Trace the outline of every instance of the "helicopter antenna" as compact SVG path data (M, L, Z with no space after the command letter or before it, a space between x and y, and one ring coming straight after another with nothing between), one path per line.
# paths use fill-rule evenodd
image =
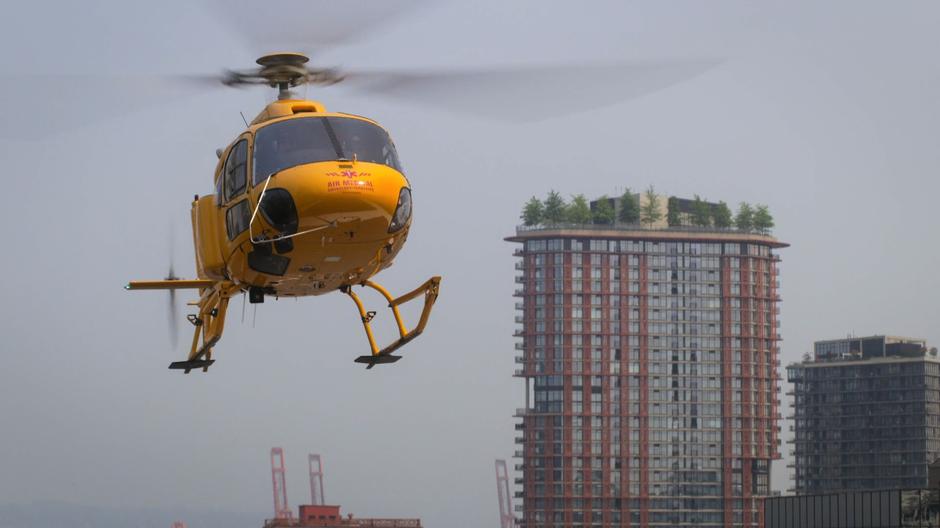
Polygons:
M243 121L245 124L246 128L250 126L246 119L244 114L242 113L244 112L239 111L240 116L242 117Z

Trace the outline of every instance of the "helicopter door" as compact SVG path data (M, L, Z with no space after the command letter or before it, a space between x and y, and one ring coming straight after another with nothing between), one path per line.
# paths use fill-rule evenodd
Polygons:
M248 176L247 172L248 162L248 140L244 137L231 148L223 169L222 180L222 188L226 213L226 229L229 241L233 240L248 229L251 213L249 203L246 195Z

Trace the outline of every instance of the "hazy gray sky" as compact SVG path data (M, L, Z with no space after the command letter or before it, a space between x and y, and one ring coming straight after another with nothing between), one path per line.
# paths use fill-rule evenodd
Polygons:
M0 375L0 497L12 502L57 498L83 504L271 512L268 448L286 448L290 505L309 501L305 456L310 451L324 455L327 499L360 516L421 516L428 527L479 527L497 524L493 459L514 452L513 410L522 402L522 382L513 379L513 247L501 239L512 233L523 201L550 189L593 196L649 186L678 195L766 203L776 215L776 235L793 246L781 252L783 363L797 360L815 339L874 333L914 335L939 344L937 213L940 117L940 6L932 2L437 2L399 18L386 30L371 29L360 43L323 52L322 63L377 68L475 67L557 62L719 58L724 62L697 77L622 105L529 124L509 124L481 116L461 115L398 100L362 97L340 87L309 94L333 109L374 117L392 132L414 189L415 222L406 248L380 281L399 293L438 273L445 277L428 333L405 348L401 363L367 372L351 361L367 347L352 304L340 295L265 303L242 324L240 300L235 302L209 375L168 372L165 365L184 356L185 336L174 351L167 338L164 293L122 291L129 278L161 278L167 270L168 225L174 225L177 273L193 275L188 206L193 194L210 192L215 149L228 143L266 101L266 90L156 89L131 73L209 73L252 65L257 51L198 4L9 2L0 21L0 143L7 193L0 213L8 237L0 266L6 296L0 304L4 353ZM39 86L25 73L93 74ZM787 487L783 463L774 468L776 488ZM95 118L74 129L75 118Z

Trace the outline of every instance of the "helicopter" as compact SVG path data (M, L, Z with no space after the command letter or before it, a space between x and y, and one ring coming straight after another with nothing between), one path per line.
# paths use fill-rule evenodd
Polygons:
M212 354L223 333L227 308L233 296L244 295L256 305L266 298L317 296L337 291L351 298L359 315L370 350L354 360L369 369L401 359L394 352L423 333L440 290L441 276L433 276L411 291L396 297L376 282L373 276L390 266L406 242L412 221L412 185L404 174L391 135L374 120L359 115L328 111L322 103L296 96L293 89L303 86L327 87L338 84L371 97L387 97L507 122L528 123L595 109L652 93L703 73L717 64L714 60L666 60L501 66L470 69L368 70L313 67L304 52L280 52L261 55L254 69L225 71L222 75L161 75L162 79L191 86L271 87L277 94L227 147L217 151L213 194L193 197L191 215L197 278L181 279L172 271L162 280L129 281L128 290L169 290L171 335L175 336L175 291L197 290L199 297L187 319L195 327L187 359L171 363L169 369L206 372L215 361ZM281 11L250 0L211 2L222 23L233 27L238 36L251 42L253 49L323 49L368 35L364 27L380 28L422 2L334 2L305 0L278 2L296 16L284 18ZM370 325L377 312L368 310L354 289L360 287L377 291L387 301L399 336L381 348ZM22 107L45 109L45 104L12 106L6 110L17 132L38 119ZM59 129L80 121L83 104L62 104L55 113ZM416 325L408 329L398 307L420 297L424 302ZM45 86L17 81L16 86ZM31 91L23 95L46 101Z
M197 312L186 317L195 328L187 359L171 363L169 368L187 373L197 368L206 372L214 362L213 349L222 337L229 299L246 291L250 303L263 303L265 298L316 296L338 291L350 297L357 308L371 351L354 360L369 367L396 362L402 357L392 353L423 333L440 289L441 277L435 275L413 290L397 297L373 280L373 276L390 266L406 241L412 220L412 188L402 169L394 143L386 130L368 117L329 111L319 102L296 97L290 89L305 84L332 84L343 80L337 71L309 69L307 57L300 53L276 53L259 57L255 71L227 72L221 82L229 86L264 84L278 89L277 99L266 106L226 148L217 150L218 162L214 172L215 193L192 198L191 213L197 279L180 279L172 272L163 280L130 281L127 290L167 290L194 289L198 291ZM384 297L397 325L398 338L380 349L370 324L377 312L368 311L354 290L356 286L373 289ZM398 307L421 297L424 305L417 324L408 330Z

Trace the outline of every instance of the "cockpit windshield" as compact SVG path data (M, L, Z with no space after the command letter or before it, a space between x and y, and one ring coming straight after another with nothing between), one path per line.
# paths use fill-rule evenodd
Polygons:
M258 184L273 174L287 168L308 163L335 160L354 160L383 164L401 171L397 153L389 136L382 128L361 119L335 117L311 117L290 119L272 124L257 130L254 143L254 183Z

